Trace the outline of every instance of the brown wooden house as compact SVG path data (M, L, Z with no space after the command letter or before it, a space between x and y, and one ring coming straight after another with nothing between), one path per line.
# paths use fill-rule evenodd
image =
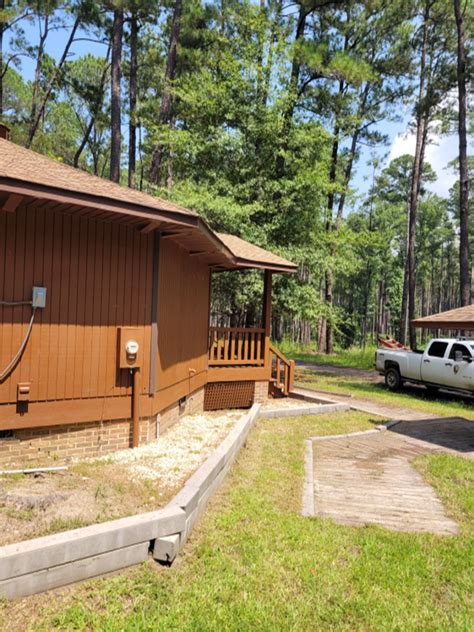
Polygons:
M87 174L0 138L0 465L24 461L101 453L152 440L184 413L205 409L246 406L267 396L269 384L275 383L284 393L290 386L293 366L270 346L271 274L295 271L296 265L234 236L214 233L196 213L175 204ZM265 276L262 328L244 329L209 327L210 281L213 271L260 268Z

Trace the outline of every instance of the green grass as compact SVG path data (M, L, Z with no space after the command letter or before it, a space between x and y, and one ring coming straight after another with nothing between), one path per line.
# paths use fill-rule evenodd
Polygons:
M359 398L369 399L375 403L400 407L442 416L459 416L474 420L474 407L471 402L452 395L441 393L433 395L423 388L406 386L399 392L390 392L383 383L372 383L366 378L361 378L352 376L336 375L324 371L302 370L296 373L296 383L301 386L344 394L349 394Z
M474 517L474 466L472 462L447 454L442 454L434 456L422 456L415 460L414 464L428 482L434 487L444 504L455 518L461 522L467 522Z
M336 349L332 355L321 354L310 348L305 348L288 341L283 341L275 344L283 354L292 359L298 360L302 362L315 363L334 365L350 368L355 368L367 370L372 370L374 367L374 356L376 347L371 345L364 348L356 347L352 347L348 349Z
M193 533L184 552L170 569L149 563L112 577L91 581L53 595L33 597L18 604L0 604L0 620L8 621L9 629L130 631L315 630L472 630L472 559L474 510L468 496L474 465L452 456L425 457L417 463L436 487L441 497L448 499L447 507L461 522L461 535L453 537L398 533L376 527L354 528L334 524L331 520L299 516L304 472L304 439L312 435L364 430L378 422L367 415L354 413L258 421L226 482Z

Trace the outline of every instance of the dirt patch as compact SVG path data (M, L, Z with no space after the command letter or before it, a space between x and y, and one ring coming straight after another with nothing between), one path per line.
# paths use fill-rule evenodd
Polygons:
M383 382L383 377L378 374L375 370L369 370L356 368L346 367L338 365L334 365L318 363L304 362L297 361L296 365L299 370L310 370L326 376L335 376L356 377L372 383L378 383Z
M0 476L0 546L26 539L157 509L166 504L188 478L211 453L242 415L242 411L233 411L186 416L157 441L133 450L124 450L103 458L78 461L71 464L67 470L36 474L6 475Z

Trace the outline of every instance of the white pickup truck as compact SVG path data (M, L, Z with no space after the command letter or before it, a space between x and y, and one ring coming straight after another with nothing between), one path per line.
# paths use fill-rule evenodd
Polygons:
M381 348L376 351L376 368L385 378L385 383L390 390L396 391L406 382L426 385L429 390L435 391L440 388L447 389L474 395L474 340L456 339L433 339L423 352L400 350L392 350Z

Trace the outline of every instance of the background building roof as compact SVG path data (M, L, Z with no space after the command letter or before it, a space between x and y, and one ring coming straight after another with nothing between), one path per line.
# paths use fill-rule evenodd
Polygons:
M474 330L474 305L471 305L443 312L413 320L412 323L415 327L427 328L431 329Z

